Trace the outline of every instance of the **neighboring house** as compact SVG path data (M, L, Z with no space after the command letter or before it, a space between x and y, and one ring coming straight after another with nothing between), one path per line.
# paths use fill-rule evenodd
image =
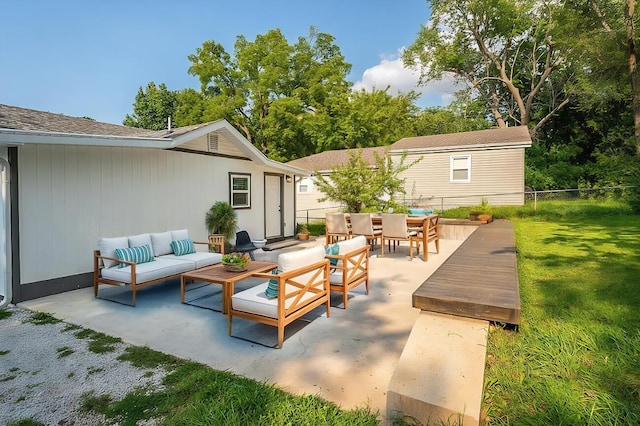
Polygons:
M362 149L363 158L375 167L374 151L381 155L389 155L397 164L404 152L408 153L403 164L408 165L420 158L419 162L399 175L405 179L405 195L396 200L417 207L444 209L460 206L471 206L480 204L484 198L490 205L522 205L524 201L524 150L532 144L527 126L519 126L449 134L404 138L389 146ZM297 205L297 222L304 221L307 215L311 218L324 218L326 211L333 211L341 207L334 202L326 201L321 203L316 201L324 195L315 188L313 176L300 178L296 185ZM352 150L328 151L291 161L286 164L328 176L333 167L346 163Z
M208 233L205 224L206 211L218 200L228 201L235 207L240 229L246 229L254 239L265 238L272 240L293 236L295 232L295 180L309 174L304 170L269 160L225 120L160 131L150 131L0 104L0 165L2 169L2 201L0 223L0 279L11 284L13 303L92 285L92 253L101 237L111 237L186 228L194 241L206 241Z
M410 164L417 159L422 158L419 162L400 175L405 181L406 198L413 200L422 207L429 207L437 209L477 205L484 199L491 205L522 205L524 201L524 177L525 163L524 156L525 148L530 147L532 142L527 126L519 126L449 134L404 138L389 146L389 154L396 163L404 151L408 152L404 164Z
M333 168L347 163L350 155L355 154L360 150L363 159L372 167L376 167L375 153L384 159L388 147L370 147L368 148L337 150L327 151L290 161L286 165L304 169L311 173L311 176L299 177L296 183L296 188L297 222L305 222L307 218L311 221L318 219L324 220L326 211L334 211L342 207L338 202L328 200L321 202L317 201L325 195L316 188L314 174L318 173L326 177L330 174Z

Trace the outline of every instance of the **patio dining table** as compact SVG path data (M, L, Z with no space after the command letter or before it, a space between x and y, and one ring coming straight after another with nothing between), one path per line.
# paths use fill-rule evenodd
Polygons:
M438 215L415 215L408 214L406 217L407 226L413 230L417 230L418 232L422 232L423 238L423 247L427 248L427 238L428 236L426 232L423 232L428 225L428 220L432 217ZM372 214L372 222L373 226L379 229L382 229L382 219L381 215L377 214ZM344 215L347 217L347 222L349 222L349 217L348 213Z

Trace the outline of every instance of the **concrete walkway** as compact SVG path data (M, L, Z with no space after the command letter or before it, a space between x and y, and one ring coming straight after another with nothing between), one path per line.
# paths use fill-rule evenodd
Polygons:
M272 349L228 336L228 318L221 313L181 304L179 294L179 282L175 280L159 286L153 286L139 293L136 308L92 297L93 289L87 288L21 303L20 307L49 313L67 322L122 338L127 343L143 346L182 358L194 360L220 370L226 370L258 380L265 380L295 394L316 394L347 409L366 406L380 411L380 418L385 420L387 389L409 336L421 312L411 306L411 293L458 248L462 241L443 239L440 244L440 254L430 253L428 263L419 259L409 260L407 245L382 258L373 253L370 264L371 290L368 296L364 294L364 286L354 289L348 310L332 307L330 318L320 316L291 336L286 333L283 349ZM280 251L262 252L256 251L256 260L274 260ZM312 242L290 248L295 249L317 243Z

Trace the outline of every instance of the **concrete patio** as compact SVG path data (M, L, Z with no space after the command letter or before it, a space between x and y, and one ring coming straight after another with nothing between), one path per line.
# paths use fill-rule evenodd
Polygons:
M347 409L366 406L380 411L380 419L385 420L388 387L409 336L420 314L419 310L412 307L411 294L428 277L462 244L463 240L441 239L439 255L431 251L427 263L416 257L412 262L408 256L408 246L404 244L394 253L379 257L379 248L373 252L370 262L370 295L365 295L363 285L352 291L347 311L338 307L340 297L333 299L330 319L322 315L292 333L286 332L284 346L278 350L229 336L227 316L221 313L180 303L179 281L175 280L139 291L136 308L93 297L93 289L87 288L21 303L20 307L49 313L65 321L121 338L127 343L148 347L161 352L200 362L220 370L226 370L258 380L265 380L295 394L316 394ZM292 250L322 242L323 239L280 250L254 252L257 260L275 260L283 250Z

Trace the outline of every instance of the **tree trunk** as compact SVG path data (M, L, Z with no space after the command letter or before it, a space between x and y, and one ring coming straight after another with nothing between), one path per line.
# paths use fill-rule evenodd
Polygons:
M627 0L625 8L625 24L627 32L628 52L628 59L629 79L632 91L632 102L634 122L634 132L636 149L636 153L640 156L640 95L639 90L640 84L640 77L637 68L637 49L635 37L635 31L633 19L635 4L635 0Z

